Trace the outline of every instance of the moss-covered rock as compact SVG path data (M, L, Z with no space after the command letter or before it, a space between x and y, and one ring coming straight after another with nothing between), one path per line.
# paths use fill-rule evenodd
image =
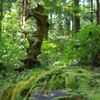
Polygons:
M80 100L80 99L79 95L70 93L67 93L66 90L56 90L54 91L41 91L37 93L32 95L30 99L30 100L34 99L32 100L77 100L78 97L79 99Z
M28 100L29 97L33 94L39 92L37 91L42 91L49 90L47 91L53 90L66 89L67 91L67 93L74 93L79 94L81 99L84 98L90 99L93 100L99 100L100 96L100 74L91 72L81 68L77 67L73 69L74 68L61 67L57 67L59 68L53 68L52 70L46 71L36 76L34 75L30 76L27 80L19 82L17 85L9 86L7 87L9 88L2 89L2 94L1 92L0 100Z

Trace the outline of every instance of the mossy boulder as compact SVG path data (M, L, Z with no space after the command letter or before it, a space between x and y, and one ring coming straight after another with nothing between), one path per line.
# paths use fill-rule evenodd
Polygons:
M39 73L41 74L35 75L31 75L27 80L23 81L20 82L15 85L15 84L12 86L9 85L8 88L2 89L2 94L1 92L0 100L28 100L33 94L38 92L41 91L49 91L53 90L66 89L66 93L74 93L79 95L81 99L82 100L88 99L95 100L99 100L100 96L100 74L98 73L94 73L89 71L85 69L83 69L79 67L74 68L64 67L59 67L57 68L52 68L54 69L47 71Z

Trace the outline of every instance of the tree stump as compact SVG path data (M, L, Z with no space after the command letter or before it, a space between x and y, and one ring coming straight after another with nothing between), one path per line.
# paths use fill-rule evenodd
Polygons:
M40 66L40 61L38 61L37 57L40 53L41 55L41 47L43 42L43 38L45 38L46 34L47 34L50 27L50 25L47 20L48 17L45 13L44 9L41 5L37 4L37 7L33 9L30 9L26 7L20 6L22 7L26 10L27 14L26 12L25 20L27 20L32 17L34 17L36 19L37 25L37 30L35 32L29 31L22 31L23 35L24 34L28 41L29 45L29 47L27 49L27 57L23 60L19 60L22 61L24 63L26 68L32 68L36 66ZM34 34L34 39L35 37L34 41L29 39L28 40L27 34Z

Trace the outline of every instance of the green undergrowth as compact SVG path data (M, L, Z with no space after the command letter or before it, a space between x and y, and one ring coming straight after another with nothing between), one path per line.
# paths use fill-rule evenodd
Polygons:
M57 67L59 68L54 68L51 70L45 71L47 70L37 70L34 72L29 72L32 74L28 74L22 78L24 78L25 79L15 82L11 82L5 86L3 87L2 87L0 95L0 100L28 100L31 95L39 91L54 90L64 89L68 90L67 92L75 93L80 95L80 98L85 98L88 100L99 100L100 96L100 75L99 73L91 72L85 69L83 69L79 67L72 68L70 67ZM85 99L81 99L83 100Z

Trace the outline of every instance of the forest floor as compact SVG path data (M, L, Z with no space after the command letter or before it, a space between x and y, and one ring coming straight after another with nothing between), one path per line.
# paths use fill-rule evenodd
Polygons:
M100 73L99 75L100 69L98 68L93 69L93 71L90 71L86 69L79 66L75 67L76 66L71 66L69 67L58 67L47 70L41 67L42 68L38 68L29 70L25 70L20 73L17 72L7 73L7 77L2 77L1 73L0 76L0 100L26 100L32 95L40 91L46 91L55 90L66 89L67 93L74 93L79 95L81 99L82 100L99 100L100 96Z

